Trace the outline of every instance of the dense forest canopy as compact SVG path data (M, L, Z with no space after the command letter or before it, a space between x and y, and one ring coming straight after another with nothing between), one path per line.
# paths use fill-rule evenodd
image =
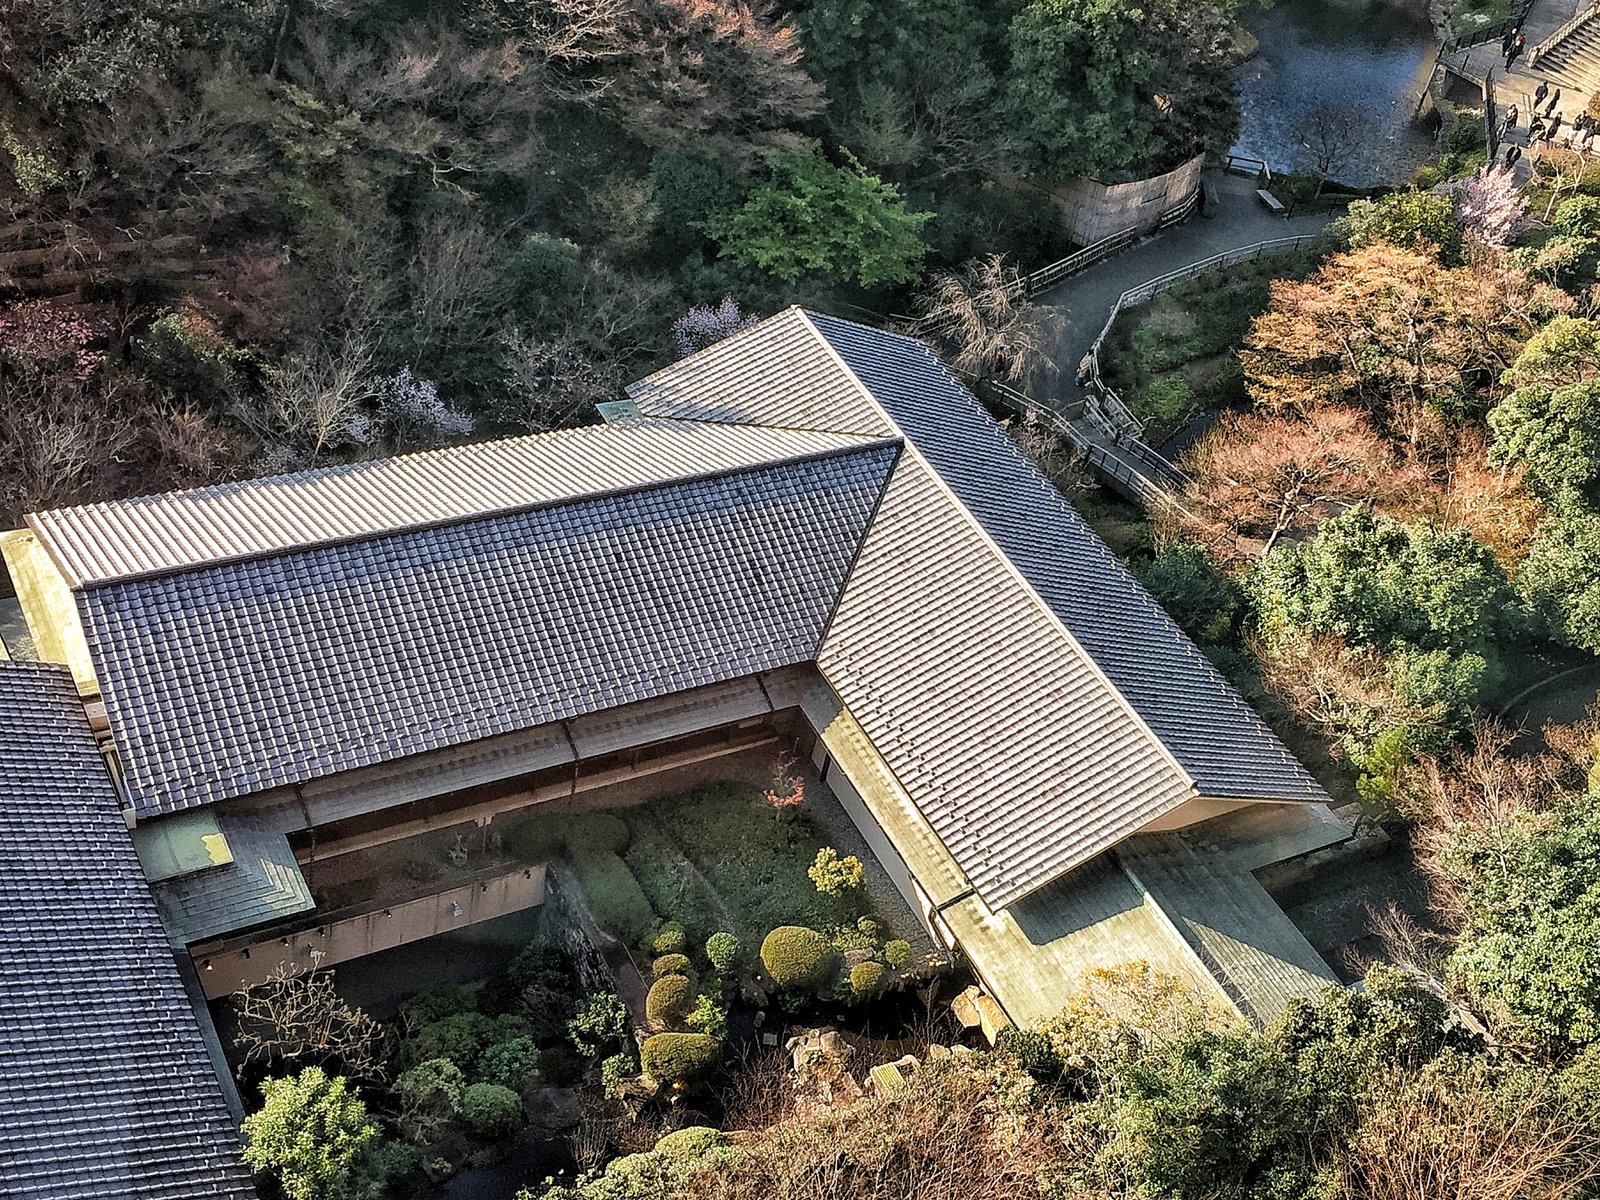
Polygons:
M670 326L687 310L730 299L747 314L798 300L887 311L925 270L1007 250L1030 262L1063 248L1049 211L1017 176L1048 182L1083 173L1115 178L1159 168L1232 136L1234 98L1220 67L1232 3L1125 5L1114 1L812 0L793 8L703 0L6 0L0 3L0 320L10 332L0 373L0 505L8 522L30 508L586 419L594 403L671 351Z

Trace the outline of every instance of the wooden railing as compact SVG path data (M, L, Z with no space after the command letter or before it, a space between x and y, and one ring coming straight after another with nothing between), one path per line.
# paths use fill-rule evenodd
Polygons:
M1124 292L1113 305L1102 328L1079 366L1079 382L1098 396L1101 408L1124 435L1142 439L1143 427L1103 378L1100 363L1100 349L1118 317L1125 309L1148 302L1153 297L1187 279L1215 270L1258 259L1266 254L1284 253L1308 245L1317 235L1307 234L1260 242L1220 253L1152 279Z
M1140 239L1140 226L1130 226L1113 233L1063 258L1021 278L1012 289L1015 296L1031 296L1118 253ZM1201 201L1202 189L1197 186L1185 199L1162 213L1157 221L1156 230L1160 231L1180 222L1192 214Z

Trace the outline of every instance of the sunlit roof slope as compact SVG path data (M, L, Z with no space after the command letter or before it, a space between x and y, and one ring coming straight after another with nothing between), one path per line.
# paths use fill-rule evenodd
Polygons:
M1313 780L926 346L912 339L792 309L641 382L629 391L646 415L844 430L870 436L903 436L907 443L817 660L819 667L986 902L997 909L1042 886L1194 797L1325 800ZM745 362L764 363L763 388L747 387Z

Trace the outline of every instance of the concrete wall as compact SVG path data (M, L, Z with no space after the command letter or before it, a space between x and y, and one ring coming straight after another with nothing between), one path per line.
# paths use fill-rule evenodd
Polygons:
M323 968L539 905L545 899L545 868L524 868L482 879L435 894L326 923L288 935L275 934L252 941L250 935L199 945L191 950L207 1000L216 999L263 981L275 970L286 965L294 969ZM418 980L417 987L427 986L428 980Z
M1053 200L1058 210L1062 228L1075 243L1086 246L1131 226L1145 233L1154 230L1162 214L1186 200L1199 186L1205 156L1199 155L1166 174L1120 184L1105 184L1089 179L1075 179L1065 184L1049 187L1028 183L1019 184Z

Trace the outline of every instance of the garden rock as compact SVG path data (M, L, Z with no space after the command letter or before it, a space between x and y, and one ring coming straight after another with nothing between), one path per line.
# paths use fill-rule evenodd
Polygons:
M538 1088L528 1097L525 1107L530 1128L544 1134L553 1135L578 1125L582 1119L582 1110L577 1091L571 1088L550 1088Z

